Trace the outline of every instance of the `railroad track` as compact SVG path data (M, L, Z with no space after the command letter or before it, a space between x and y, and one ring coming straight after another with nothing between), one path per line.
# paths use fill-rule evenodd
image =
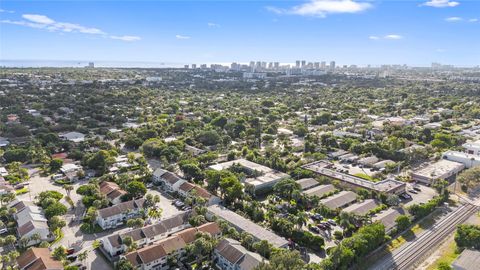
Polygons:
M436 247L446 237L455 230L456 226L462 223L478 210L477 206L470 204L464 204L450 213L430 229L422 234L416 239L400 248L392 253L390 258L383 262L371 268L375 270L394 269L404 270L412 268L423 257L427 254L429 250Z

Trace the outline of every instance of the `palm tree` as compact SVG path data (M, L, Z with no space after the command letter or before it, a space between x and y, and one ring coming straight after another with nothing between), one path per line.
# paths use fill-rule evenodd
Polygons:
M41 235L38 233L34 233L30 238L30 240L35 242L36 244L40 239L41 241Z
M65 190L68 197L70 197L70 192L74 189L72 185L65 184L64 186L63 184L63 187Z
M88 257L88 250L86 250L78 254L78 258L77 256L78 260L80 260L83 264L84 262Z
M296 222L295 222L299 229L303 228L301 227L307 224L308 217L306 213L303 211L296 214Z
M150 208L148 211L148 216L153 219L157 219L161 218L162 214L162 211L164 211L160 208L156 209L158 208Z

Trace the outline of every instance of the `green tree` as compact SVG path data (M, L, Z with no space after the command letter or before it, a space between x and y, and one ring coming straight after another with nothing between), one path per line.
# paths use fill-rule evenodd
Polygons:
M274 251L270 258L269 262L263 262L253 269L257 270L302 270L305 265L305 263L302 259L298 251L293 251L282 249Z
M65 247L63 246L59 246L55 248L52 253L52 257L56 259L57 260L61 261L65 260L67 255L67 251Z
M131 181L131 182L127 184L126 190L128 193L128 197L131 198L135 198L142 197L146 194L147 190L144 183L139 181Z
M400 215L395 219L397 230L401 232L402 231L406 230L411 224L410 218L408 216L404 215Z
M115 266L115 270L133 270L135 269L133 265L125 258L122 258L117 262Z
M63 165L63 161L62 159L54 158L56 159L52 159L49 164L50 170L52 172L56 172L60 170L60 169Z

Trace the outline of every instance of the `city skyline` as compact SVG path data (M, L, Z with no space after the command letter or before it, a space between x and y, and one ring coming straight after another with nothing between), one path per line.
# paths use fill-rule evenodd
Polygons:
M384 64L406 64L410 66L430 66L432 62L461 66L477 66L480 62L480 53L474 44L480 44L479 15L474 12L480 8L479 2L441 0L400 2L394 1L312 0L309 1L211 2L162 2L158 1L132 2L89 1L85 2L25 2L3 1L0 10L0 60L47 60L66 61L70 60L120 62L163 62L187 64L196 63L247 63L253 59L269 62L294 63L298 59L304 59L311 62L334 61L341 65L378 66Z

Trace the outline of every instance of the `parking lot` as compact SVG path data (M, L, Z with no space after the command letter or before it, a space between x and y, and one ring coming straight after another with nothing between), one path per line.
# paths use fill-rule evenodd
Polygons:
M179 214L179 213L183 212L173 205L173 201L175 201L175 199L171 197L171 196L160 190L156 187L154 186L147 191L147 194L158 195L160 196L160 201L159 206L162 210L162 219L165 218L175 215Z
M407 189L406 187L407 192L412 198L411 200L405 201L404 202L405 207L408 207L414 204L426 203L427 202L437 195L437 191L433 188L426 186L422 185L418 185L419 191L415 190L416 193L413 192L413 187L411 183L407 183Z

